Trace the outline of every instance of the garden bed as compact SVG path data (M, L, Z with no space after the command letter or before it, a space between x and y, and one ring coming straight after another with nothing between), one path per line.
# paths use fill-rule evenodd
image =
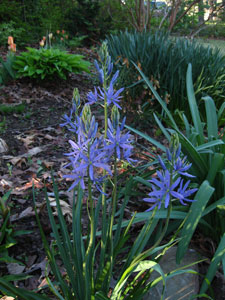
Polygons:
M67 192L69 185L62 177L64 167L68 161L63 154L70 151L68 140L72 136L59 126L63 114L68 113L71 107L71 100L74 88L78 88L82 99L86 98L87 92L91 90L93 86L91 75L84 74L80 75L70 75L67 81L60 80L52 82L45 82L41 84L23 79L12 82L5 87L1 89L0 104L14 106L23 104L22 110L0 114L0 136L7 143L8 151L1 154L0 179L0 194L3 195L7 190L12 189L9 205L11 209L11 221L16 230L31 230L32 233L18 237L16 245L10 249L10 255L25 264L23 271L19 265L0 265L0 273L7 272L13 274L22 272L33 276L27 280L19 282L19 286L32 290L45 284L45 277L46 261L44 249L41 245L41 239L34 214L32 190L32 183L37 189L37 206L44 230L50 239L51 228L46 211L43 187L47 186L49 192L52 192L51 175L51 169L53 169L56 180L67 201L71 202L71 193ZM201 253L206 256L211 257L214 253L212 241L198 234L193 239L192 246L198 250L201 249ZM224 284L219 272L214 281L216 300L223 300ZM145 204L136 202L136 206L131 207L131 211L147 208ZM148 128L147 133L152 136L156 133L156 128L153 126ZM202 264L200 272L205 269L206 264ZM85 50L91 57L95 56L89 51ZM157 154L157 149L153 149L153 153ZM137 153L137 159L142 159ZM157 140L162 138L154 136ZM141 144L142 141L135 137Z

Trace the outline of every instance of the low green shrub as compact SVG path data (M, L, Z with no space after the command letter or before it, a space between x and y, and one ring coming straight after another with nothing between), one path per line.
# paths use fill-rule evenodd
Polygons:
M187 99L185 75L188 63L191 63L193 67L193 80L196 92L197 100L208 93L213 98L218 108L224 99L225 85L225 57L220 55L219 51L182 38L172 38L167 34L160 32L153 34L146 32L139 33L137 32L121 32L117 35L111 35L107 37L108 44L110 53L114 61L117 61L117 65L121 72L120 81L120 85L128 88L127 92L131 99L135 110L141 99L142 105L148 102L153 104L157 103L152 92L143 94L143 89L146 85L139 75L133 63L137 65L151 81L158 81L158 91L162 99L168 98L168 94L170 100L168 106L171 111L178 109L190 115L187 111Z
M73 72L75 73L79 73L83 71L89 72L90 63L84 60L82 55L73 55L61 50L57 49L46 49L42 48L38 50L39 49L30 48L28 47L26 52L21 53L21 55L16 57L16 60L14 64L14 68L17 72L17 77L25 77L36 78L42 80L46 78L49 79L53 79L56 77L66 80L68 74Z

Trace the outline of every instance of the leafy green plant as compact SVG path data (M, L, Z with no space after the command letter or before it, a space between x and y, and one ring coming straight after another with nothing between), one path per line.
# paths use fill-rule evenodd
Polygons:
M11 105L1 104L0 107L0 113L6 115L4 114L17 113L23 113L25 110L26 104L24 103L19 103L21 104Z
M121 72L120 85L127 87L127 92L132 97L133 105L137 107L138 99L142 98L142 105L147 101L153 104L158 104L153 94L146 93L143 98L143 88L146 84L144 80L139 78L139 74L133 64L136 63L150 81L153 79L159 81L159 94L166 103L166 95L171 96L167 107L172 111L178 109L185 112L189 118L190 114L187 110L187 100L185 80L185 74L188 63L191 63L193 67L193 78L198 104L202 96L209 94L213 97L217 108L221 105L224 100L225 73L225 57L220 54L218 49L214 51L214 48L206 47L198 43L189 41L183 38L172 38L167 34L160 32L154 34L147 32L129 32L125 31L115 35L111 35L107 37L107 41L110 53L114 61L117 61L117 65Z
M188 161L192 163L190 171L195 177L194 181L199 184L199 191L195 197L196 201L192 205L189 212L179 211L178 207L170 217L181 219L187 218L181 233L182 240L179 242L177 254L178 263L182 258L192 237L197 226L199 224L206 234L211 234L214 239L218 242L218 249L224 249L216 251L214 258L213 258L206 277L210 281L213 279L215 272L218 267L219 263L223 261L225 256L225 248L224 231L218 210L225 206L225 142L224 129L221 134L218 131L218 121L224 112L225 105L223 103L218 112L212 99L208 96L203 98L205 105L207 121L205 125L201 120L200 115L195 97L192 79L192 69L189 63L186 77L188 100L192 118L192 123L188 122L187 117L183 113L183 119L185 130L185 134L180 130L167 107L143 72L139 69L140 73L148 86L154 94L156 98L170 122L171 129L166 128L154 113L154 117L158 125L166 138L170 139L171 134L177 133L181 144L183 153L187 156ZM131 130L135 132L155 145L165 151L165 147L153 139L132 128L128 127ZM208 288L205 282L201 289L202 294Z
M20 53L22 54L17 57L15 62L14 67L17 72L17 77L24 77L37 78L41 80L46 78L51 79L57 77L61 78L65 80L68 74L73 72L75 73L79 73L83 71L89 72L90 63L84 60L82 55L72 55L58 49L46 49L42 48L39 50L27 47L27 52Z
M87 35L84 35L80 36L76 36L71 39L69 39L68 44L69 48L74 49L76 49L78 47L82 46L82 45L87 37L88 37Z

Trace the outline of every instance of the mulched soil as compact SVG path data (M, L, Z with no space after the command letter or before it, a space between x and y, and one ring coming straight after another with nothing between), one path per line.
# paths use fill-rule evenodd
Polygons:
M51 170L52 170L65 201L65 208L71 203L72 194L67 191L70 184L61 177L65 171L64 166L69 162L63 154L69 151L68 139L72 137L67 131L59 126L60 120L64 113L69 113L71 106L71 101L74 88L78 88L82 99L86 98L87 92L91 90L94 84L93 79L89 74L72 75L65 81L58 80L51 82L47 81L40 83L25 79L18 80L11 82L5 87L0 89L0 104L13 105L24 103L25 108L23 112L19 113L0 114L0 137L6 142L8 149L5 153L0 154L0 197L7 191L12 190L8 203L11 208L11 221L16 230L32 230L32 233L17 237L17 244L8 250L10 255L26 265L22 266L13 264L0 264L0 275L22 273L33 275L28 280L17 282L18 286L31 290L35 289L45 283L46 256L42 244L34 213L32 190L32 184L37 188L37 194L36 198L39 216L45 232L50 238L51 229L46 211L43 189L45 185L50 194L52 190ZM214 286L218 300L223 299L223 283L219 271ZM91 62L97 55L88 49L80 49L81 53ZM138 205L136 201L136 205L131 203L130 211L144 209L144 204ZM193 243L197 249L199 240L203 246L206 242L197 236ZM152 126L145 131L152 136L156 133L156 129ZM134 136L137 143L144 143L140 138ZM71 205L66 214L69 221ZM144 158L137 154L140 163ZM206 266L202 264L201 271ZM129 117L131 124L132 117ZM207 253L202 249L203 254Z

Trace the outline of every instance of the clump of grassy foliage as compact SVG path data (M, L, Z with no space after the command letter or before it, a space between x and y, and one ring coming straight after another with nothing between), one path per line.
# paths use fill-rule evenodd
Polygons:
M213 98L217 107L221 105L224 100L225 88L225 57L220 54L218 49L214 49L183 38L171 38L169 35L162 32L157 32L153 34L149 32L129 32L125 31L115 35L111 35L107 37L110 54L112 55L113 60L117 62L117 67L121 70L120 85L127 87L127 94L132 100L133 105L136 110L138 101L143 93L143 89L146 85L135 68L134 63L138 66L151 81L157 81L158 85L157 89L161 97L168 103L168 107L173 111L176 109L186 112L187 106L186 84L185 75L188 63L192 63L193 73L193 80L196 93L197 101L203 96L207 94ZM152 92L144 94L142 98L142 106L148 104L150 109L152 104L157 103Z

